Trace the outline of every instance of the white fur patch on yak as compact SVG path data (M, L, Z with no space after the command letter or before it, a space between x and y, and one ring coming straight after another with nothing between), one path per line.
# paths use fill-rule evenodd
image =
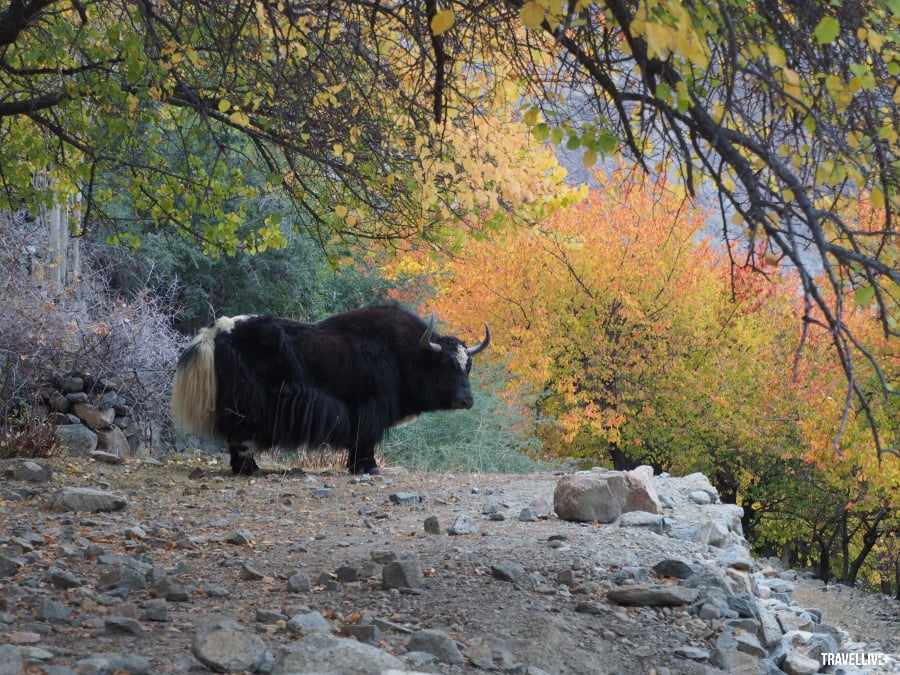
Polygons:
M467 350L463 345L458 346L456 357L461 369L465 371L470 357Z

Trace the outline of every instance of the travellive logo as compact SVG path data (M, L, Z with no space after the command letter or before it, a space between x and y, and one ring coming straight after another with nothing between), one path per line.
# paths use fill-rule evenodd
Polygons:
M850 666L865 667L882 666L887 665L887 654L881 652L859 653L845 653L823 652L821 655L822 666Z

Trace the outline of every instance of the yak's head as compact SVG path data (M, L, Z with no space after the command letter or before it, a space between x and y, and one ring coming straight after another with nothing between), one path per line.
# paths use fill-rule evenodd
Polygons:
M434 314L432 313L429 324L420 340L420 346L426 353L425 357L427 376L433 389L430 393L436 398L432 402L432 409L437 410L470 409L473 405L473 397L469 384L468 376L471 369L473 356L483 351L488 347L491 337L489 326L485 323L485 339L477 345L468 347L456 337L434 335Z

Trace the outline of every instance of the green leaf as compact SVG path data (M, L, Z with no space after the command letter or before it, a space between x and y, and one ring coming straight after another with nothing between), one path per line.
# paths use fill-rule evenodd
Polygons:
M875 289L871 286L859 286L854 293L854 302L860 306L866 306L871 302L875 295Z
M840 24L834 18L825 16L818 24L814 30L814 34L819 45L821 45L833 43L840 31Z
M536 124L532 129L532 133L535 139L539 142L546 141L550 134L549 126L548 128L547 124L542 122L543 123Z
M605 130L598 137L598 145L601 152L606 155L610 155L616 151L619 145L619 141L615 136Z

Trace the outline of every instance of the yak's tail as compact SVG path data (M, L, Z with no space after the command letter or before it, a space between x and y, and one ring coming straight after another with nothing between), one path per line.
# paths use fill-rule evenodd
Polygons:
M171 408L172 416L176 426L187 432L201 436L212 436L215 430L216 412L215 408L217 388L214 359L216 335L222 332L230 332L236 321L246 317L221 317L213 326L203 329L181 355L176 370L172 385Z

